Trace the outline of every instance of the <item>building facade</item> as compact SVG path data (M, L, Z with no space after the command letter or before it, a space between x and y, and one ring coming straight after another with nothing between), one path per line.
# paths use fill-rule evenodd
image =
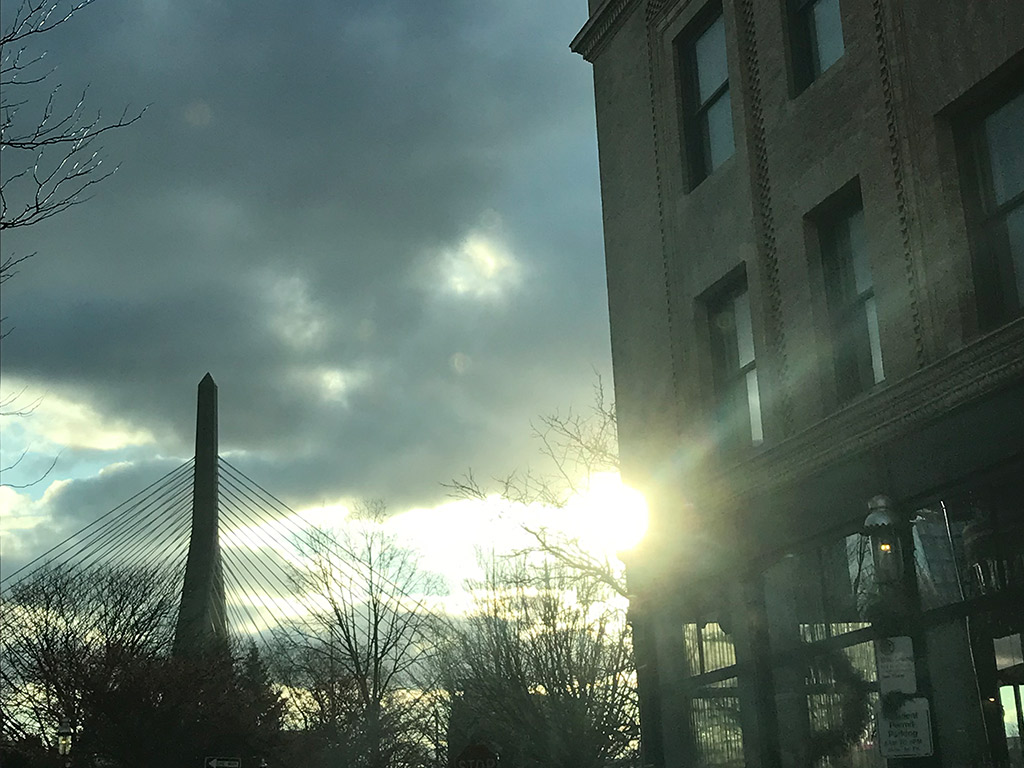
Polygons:
M616 400L623 475L648 496L652 519L647 537L628 562L646 761L649 766L944 766L1022 766L1024 587L1024 3L1013 0L590 0L590 17L571 47L593 64Z

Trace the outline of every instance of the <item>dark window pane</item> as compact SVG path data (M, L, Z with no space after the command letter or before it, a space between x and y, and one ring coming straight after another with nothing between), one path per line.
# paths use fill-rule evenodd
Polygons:
M833 345L840 397L849 398L882 381L884 376L877 306L874 296L868 244L866 240L863 209L858 205L836 215L821 225L821 246L826 279L827 297L834 328Z
M814 42L815 74L819 74L827 69L839 59L844 54L844 47L839 0L818 0L811 7L810 11Z
M723 297L709 312L712 357L714 366L717 420L725 443L760 444L763 440L763 433L760 400L755 363L755 354L748 292L744 289Z
M705 32L697 39L694 48L698 77L698 102L702 105L708 100L717 89L727 81L728 77L725 31L723 17L719 16Z
M705 137L707 173L712 172L733 155L735 150L730 96L728 89L707 108L705 115Z
M973 264L980 326L984 329L992 328L1020 315L1024 307L1024 91L1013 97L976 125L970 137L971 171L975 173L975 187L968 189L973 198L967 208L972 217L973 237Z
M994 200L996 205L1001 205L1024 190L1024 92L994 112L985 122L985 136L989 153Z
M1009 266L1014 273L1014 282L1016 286L1018 307L1024 304L1024 202L1005 217L1005 233L1008 243L1008 248L1010 255Z
M726 379L738 369L736 363L738 356L736 338L736 320L733 299L728 299L713 309L710 318L710 322L712 338L712 349L716 370L716 377L720 380Z

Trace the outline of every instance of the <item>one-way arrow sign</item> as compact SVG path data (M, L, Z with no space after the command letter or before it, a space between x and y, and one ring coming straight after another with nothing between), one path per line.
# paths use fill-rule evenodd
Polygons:
M241 760L237 758L211 757L206 757L204 761L204 768L241 768Z

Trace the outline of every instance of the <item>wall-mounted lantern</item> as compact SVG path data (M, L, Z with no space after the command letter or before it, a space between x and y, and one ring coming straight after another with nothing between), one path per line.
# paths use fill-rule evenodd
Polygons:
M901 522L895 509L895 505L891 498L879 494L868 501L869 514L864 522L863 533L870 538L875 584L879 589L900 587L904 581L904 560L902 548Z
M864 522L862 532L871 551L871 578L867 585L868 598L862 609L862 614L866 620L885 626L894 631L912 610L911 589L912 574L907 573L907 546L912 546L909 521L900 514L891 498L879 494L868 501L869 514Z

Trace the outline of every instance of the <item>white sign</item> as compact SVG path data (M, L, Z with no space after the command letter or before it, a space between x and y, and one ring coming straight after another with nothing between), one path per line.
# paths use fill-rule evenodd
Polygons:
M875 654L878 678L879 690L882 695L891 692L913 694L917 692L916 675L912 638L903 636L885 638L875 641Z
M878 723L879 743L881 755L886 758L917 757L932 755L933 751L929 701L922 696L906 700L894 716L889 719L879 710Z
M204 768L241 768L241 762L240 758L207 757L204 760Z

